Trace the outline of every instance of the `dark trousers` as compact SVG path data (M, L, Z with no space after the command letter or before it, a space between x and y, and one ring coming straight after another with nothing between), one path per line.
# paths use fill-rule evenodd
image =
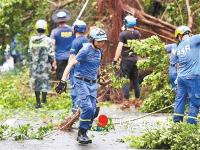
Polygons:
M63 73L68 63L68 60L56 60L57 63L56 76L58 80L61 80Z
M124 98L127 99L129 99L130 95L130 90L134 89L135 94L135 98L139 98L140 96L140 90L138 78L138 70L136 64L137 63L130 60L122 60L120 66L120 72L121 76L129 78L130 82L130 83L124 86L123 89Z

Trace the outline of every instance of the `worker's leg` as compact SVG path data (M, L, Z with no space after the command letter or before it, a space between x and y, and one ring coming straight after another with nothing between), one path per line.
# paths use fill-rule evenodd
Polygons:
M36 103L36 108L41 108L42 106L40 100L40 91L35 91Z
M36 108L41 108L42 107L40 99L40 93L41 87L41 83L39 79L35 79L34 81L33 88L35 92L36 102Z
M74 77L72 76L70 76L70 93L72 101L72 112L75 113L77 111L78 107L77 98L77 94L74 81Z
M123 60L122 62L121 60L120 69L120 76L122 77L126 77L130 79L131 68L129 64L131 61ZM123 95L124 99L127 99L128 100L130 96L130 90L129 92L130 87L130 83L128 83L124 85L122 89L123 91Z
M139 83L138 74L138 70L136 64L133 63L133 64L130 76L130 81L131 87L133 87L135 94L135 98L138 99L140 98L140 90Z
M178 84L177 87L177 91L175 100L174 113L173 120L174 122L178 122L183 121L184 114L185 108L186 99L187 93L186 86L184 82L181 78L178 78L177 80Z
M63 73L68 63L68 60L56 60L57 63L56 76L58 80L61 80Z
M94 113L93 105L92 105L90 93L89 91L90 85L84 81L80 80L77 79L75 85L76 90L77 88L77 97L79 102L79 106L81 111L80 118L79 130L78 134L77 141L84 144L87 144L93 142L88 138L87 134L87 130L90 128L92 119L93 119Z
M100 107L97 107L97 95L98 83L94 83L90 85L90 94L91 98L90 99L92 104L93 110L93 117L91 121L91 126L90 126L91 128L94 119L98 116L100 109Z
M187 122L191 124L197 124L198 120L197 122L197 116L199 112L200 100L200 78L198 77L193 77L195 78L189 79L187 81L189 100L189 109L188 118Z
M47 92L42 92L42 102L45 103L47 102L47 97L46 99L47 95Z
M194 98L193 100L189 101L189 110L187 122L191 124L197 124L197 116L199 112L199 106L192 102L194 102Z
M175 66L170 66L169 71L169 75L170 83L174 92L176 92L176 86L175 81L177 77L176 69Z

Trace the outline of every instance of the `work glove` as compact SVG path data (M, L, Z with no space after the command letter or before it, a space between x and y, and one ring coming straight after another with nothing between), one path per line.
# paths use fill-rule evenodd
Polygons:
M56 92L60 94L65 91L66 93L66 89L67 85L66 81L61 80L57 85L55 89Z

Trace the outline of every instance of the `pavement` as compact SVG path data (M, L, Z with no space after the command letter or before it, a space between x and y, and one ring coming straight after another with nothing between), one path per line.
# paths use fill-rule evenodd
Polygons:
M120 110L118 105L113 105L111 106L105 106L101 108L100 114L104 114L111 118L115 123L115 129L108 132L96 131L89 131L88 135L93 140L92 144L85 145L81 145L76 142L77 132L77 128L78 124L75 125L73 129L69 132L65 132L57 130L55 130L46 135L43 140L35 140L15 141L11 139L2 141L0 141L0 150L127 150L132 149L125 143L121 142L121 139L126 136L133 135L139 135L143 134L145 130L159 128L167 125L169 118L171 118L171 114L158 114L140 119L133 122L127 120L139 117L145 113L140 113L133 107L124 111ZM14 127L15 125L27 123L27 121L22 119L18 120L12 118L5 121L4 124L9 124ZM31 123L34 124L34 121ZM126 121L126 123L123 122Z

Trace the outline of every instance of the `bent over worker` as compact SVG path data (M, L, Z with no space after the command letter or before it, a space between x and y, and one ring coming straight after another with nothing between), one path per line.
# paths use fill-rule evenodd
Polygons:
M92 140L88 138L87 133L87 132L91 127L93 120L96 116L96 112L97 92L98 85L97 80L98 70L99 68L102 55L102 49L107 38L105 31L99 28L94 28L90 31L89 35L89 39L90 43L84 44L83 46L75 57L71 60L70 61L64 72L62 79L58 86L56 88L57 93L61 93L66 86L66 78L69 74L72 67L76 64L77 64L74 71L75 80L74 82L77 93L78 103L78 107L79 106L81 111L80 118L80 122L77 140L80 143L85 144L92 143Z
M187 122L191 124L197 124L197 116L199 112L200 102L200 49L200 34L191 36L191 30L189 27L185 26L180 26L176 29L175 34L175 36L179 42L179 43L176 49L176 53L179 66L178 68L177 83L177 91L175 100L174 115L173 120L174 122L178 122L183 121L186 99L188 95L189 103L189 110Z

